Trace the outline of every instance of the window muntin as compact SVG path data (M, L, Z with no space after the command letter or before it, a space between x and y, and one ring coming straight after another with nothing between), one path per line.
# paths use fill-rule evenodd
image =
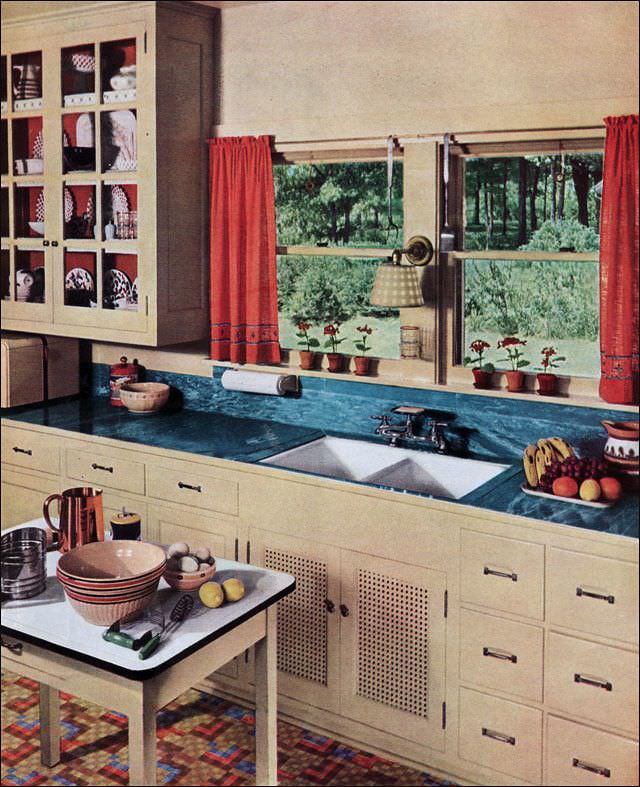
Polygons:
M370 339L372 357L395 359L399 357L400 321L398 310L370 306L369 297L377 266L381 258L365 256L363 249L380 249L382 256L402 242L403 208L403 179L402 162L394 161L392 185L392 217L388 218L387 163L382 160L321 163L291 163L274 166L278 247L278 273L280 345L289 349L300 349L296 332L299 321L311 322L310 334L320 340L319 351L324 350L323 326L337 319L340 323L340 351L348 356L357 354L354 342L361 337L356 328L365 325L373 329Z

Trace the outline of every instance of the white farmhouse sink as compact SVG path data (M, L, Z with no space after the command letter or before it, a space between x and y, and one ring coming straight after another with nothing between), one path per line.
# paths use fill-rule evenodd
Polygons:
M448 498L459 499L510 467L510 465L455 457L433 453L335 437L324 437L310 443L275 455L261 461L262 463L346 480L366 482Z

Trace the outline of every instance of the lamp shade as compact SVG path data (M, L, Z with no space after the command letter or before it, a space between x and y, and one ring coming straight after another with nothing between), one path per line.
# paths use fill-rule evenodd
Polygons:
M371 292L370 301L372 305L395 307L412 307L425 305L417 272L414 267L391 263L383 263L378 266L375 281Z

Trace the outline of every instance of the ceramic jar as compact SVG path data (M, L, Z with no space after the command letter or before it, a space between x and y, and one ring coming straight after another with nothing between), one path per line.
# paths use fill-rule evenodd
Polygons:
M618 476L627 489L638 489L640 474L640 422L623 422L601 421L609 436L604 448L604 458L612 474Z
M31 271L20 269L16 273L16 301L25 302L30 299L35 281L35 276Z

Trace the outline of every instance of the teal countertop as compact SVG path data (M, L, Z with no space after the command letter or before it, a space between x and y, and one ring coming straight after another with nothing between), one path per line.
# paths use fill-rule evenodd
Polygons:
M2 415L15 421L56 428L83 435L103 437L204 456L252 463L323 436L325 430L261 419L187 409L170 409L148 416L133 416L123 408L114 408L105 398L91 397L3 410ZM463 506L468 505L493 511L637 539L639 534L638 513L638 496L628 495L609 510L525 495L520 488L524 480L520 463L508 458L512 467L455 503ZM339 436L363 439L362 435L343 434ZM494 456L495 461L505 461L504 457ZM403 492L412 495L420 493Z

